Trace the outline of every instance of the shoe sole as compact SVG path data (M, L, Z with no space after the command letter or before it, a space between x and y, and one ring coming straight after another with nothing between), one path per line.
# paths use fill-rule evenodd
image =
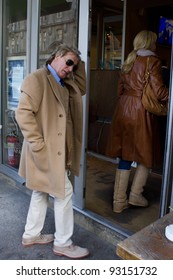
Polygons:
M126 205L128 206L124 207L120 210L113 209L113 212L116 213L120 213L129 208L130 206L131 205Z
M129 202L130 205L142 207L148 207L149 205L150 204L144 205L142 205L137 203Z
M23 243L22 241L22 245L25 247L28 247L34 245L43 245L48 244L54 241L55 240L50 240L52 241L42 242L37 242L27 243Z
M86 257L89 256L90 253L88 253L82 256L73 257L69 255L64 253L58 252L53 251L54 254L58 256L63 256L67 257L71 259L81 259Z

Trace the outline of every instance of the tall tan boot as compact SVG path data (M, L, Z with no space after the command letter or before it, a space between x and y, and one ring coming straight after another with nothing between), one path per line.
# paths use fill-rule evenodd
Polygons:
M114 188L113 206L113 212L120 213L125 209L129 207L127 197L126 191L127 191L128 184L130 173L131 170L125 170L117 169L116 172Z
M150 170L143 165L139 164L137 167L132 184L131 190L129 198L129 204L137 206L146 207L148 206L148 202L144 196L142 195L143 189L146 183L148 177L149 171Z

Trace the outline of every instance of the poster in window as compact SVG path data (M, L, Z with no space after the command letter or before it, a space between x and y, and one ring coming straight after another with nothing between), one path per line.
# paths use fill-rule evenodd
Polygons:
M8 58L8 108L10 109L14 109L17 107L19 99L20 92L20 88L25 75L25 57L11 57L13 58Z

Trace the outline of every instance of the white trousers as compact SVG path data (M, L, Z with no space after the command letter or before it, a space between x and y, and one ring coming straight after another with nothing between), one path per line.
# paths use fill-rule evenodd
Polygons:
M74 221L72 201L73 188L71 183L68 177L66 171L65 184L65 199L60 199L56 197L54 199L54 206L55 228L55 234L54 245L61 246L68 246L72 244L71 236L72 236L74 228ZM24 238L34 237L35 236L39 236L43 228L45 220L48 204L49 194L43 192L35 191L35 189L32 193L30 204L28 212L27 219L25 227L25 231L23 235Z

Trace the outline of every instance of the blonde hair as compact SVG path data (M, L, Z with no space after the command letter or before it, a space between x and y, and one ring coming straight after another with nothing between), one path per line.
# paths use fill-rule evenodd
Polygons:
M140 49L144 49L153 51L155 50L157 37L156 33L147 30L143 30L136 35L133 42L133 46L134 48L132 52L130 52L122 67L122 71L125 73L127 73L131 70L135 60L137 56L137 51Z
M81 60L81 56L80 58L81 53L77 48L66 45L67 44L60 43L56 49L57 50L54 50L47 60L46 59L45 65L50 64L53 60L56 57L54 56L59 56L63 57L64 56L69 52L71 52L75 54L79 61Z

